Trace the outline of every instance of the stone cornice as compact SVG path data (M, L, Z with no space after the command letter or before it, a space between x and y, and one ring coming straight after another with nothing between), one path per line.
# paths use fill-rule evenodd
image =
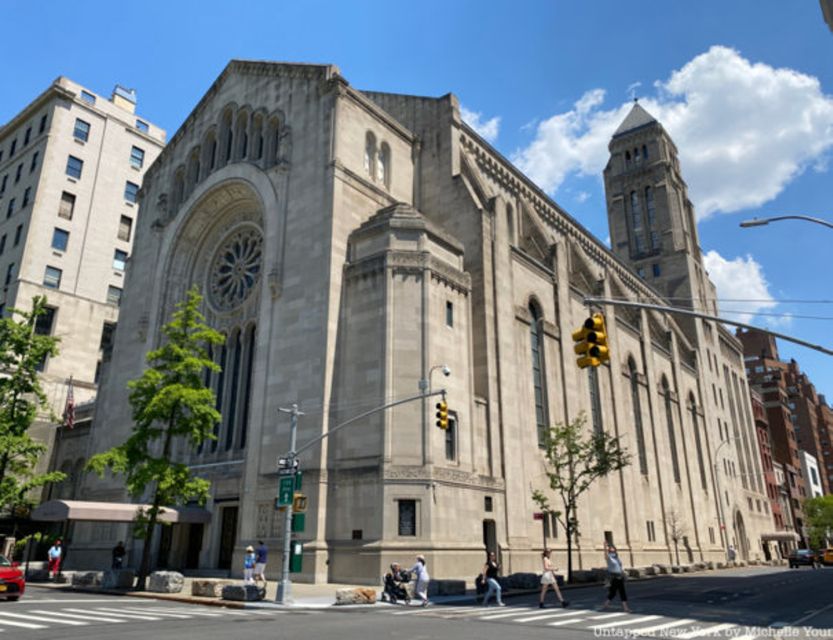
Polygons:
M425 251L408 251L386 250L385 252L375 254L345 265L345 281L351 281L356 279L382 275L386 269L396 273L421 274L428 269L432 279L442 283L466 295L471 291L471 278L468 273L458 270Z

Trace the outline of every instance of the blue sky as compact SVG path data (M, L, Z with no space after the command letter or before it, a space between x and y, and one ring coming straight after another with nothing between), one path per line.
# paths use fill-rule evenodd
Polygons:
M610 132L627 108L631 91L665 124L680 149L682 168L700 217L700 240L722 299L754 298L758 303L722 302L720 307L783 315L754 317L751 321L833 348L833 320L800 319L803 314L833 319L833 304L789 303L780 300L833 300L833 285L828 277L833 230L796 221L741 231L737 223L749 217L797 213L833 219L833 40L816 0L701 0L695 3L660 0L552 0L548 2L380 2L219 2L70 3L4 0L4 35L0 42L0 71L3 89L0 122L6 121L61 74L107 96L116 82L138 89L138 113L173 133L231 58L335 63L356 88L436 96L453 91L494 146L533 176L561 205L604 241L608 235L601 176ZM833 361L826 356L781 342L782 357L795 357L833 403Z

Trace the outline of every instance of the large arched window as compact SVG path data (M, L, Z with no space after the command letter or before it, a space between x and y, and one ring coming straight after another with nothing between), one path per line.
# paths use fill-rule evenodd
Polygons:
M194 188L198 183L200 179L200 172L201 168L200 157L200 148L198 147L191 152L188 163L187 176L186 180L188 192L192 192Z
M367 132L365 141L364 160L364 169L367 175L372 178L376 175L376 162L377 158L376 139L372 132Z
M630 196L631 224L634 241L634 249L637 254L645 252L644 234L641 207L639 195L636 191L631 191Z
M703 457L697 408L696 402L693 394L690 394L688 400L689 410L691 417L692 427L694 432L696 451L702 489L707 492L707 480Z
M664 375L661 382L666 415L670 450L674 481L679 484L681 480L679 463L677 450L676 437L673 419L673 415L671 393L667 379Z
M530 302L528 309L531 317L530 332L530 349L532 365L532 379L534 392L535 414L539 446L545 443L548 424L544 362L543 317L536 303Z
M640 473L644 475L648 475L648 469L645 442L642 418L638 374L635 361L632 357L628 359L628 367L629 371L632 403L632 408L634 417Z
M225 449L229 450L232 448L234 441L236 421L236 415L238 404L238 399L242 345L240 331L235 331L230 338L228 343L228 347L230 354L230 376L228 382L228 397L229 399L225 416Z
M266 168L276 165L279 159L280 149L280 139L281 133L280 122L277 117L272 117L269 121L267 131L267 136L266 143L267 149Z
M261 160L263 157L265 141L263 131L263 116L260 114L254 114L252 121L252 148L250 156L255 160Z
M238 145L235 156L238 159L243 159L247 157L249 151L248 146L248 115L247 111L242 111L238 116L235 134Z
M202 170L205 176L209 175L216 167L217 142L216 137L216 133L213 129L207 133L203 141L202 148Z
M216 377L215 386L216 401L215 408L222 416L223 413L225 384L224 384L226 376L225 373L227 357L227 348L225 343L219 348L219 356L218 363L221 368ZM213 433L215 437L211 444L211 449L212 453L217 451L219 440L220 422L215 424Z
M252 378L254 363L256 330L255 325L250 325L246 331L244 344L245 348L245 358L243 384L241 392L242 412L241 410L240 433L239 444L240 448L245 448L246 444L249 417L250 413L250 402Z
M389 186L390 174L390 149L387 143L383 142L380 147L376 169L376 180L387 188Z

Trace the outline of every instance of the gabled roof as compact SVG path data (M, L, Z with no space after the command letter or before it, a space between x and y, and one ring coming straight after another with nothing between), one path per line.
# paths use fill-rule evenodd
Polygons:
M624 120L620 125L613 135L613 137L619 136L638 128L657 122L655 118L648 113L644 108L640 106L638 102L635 102L631 110Z

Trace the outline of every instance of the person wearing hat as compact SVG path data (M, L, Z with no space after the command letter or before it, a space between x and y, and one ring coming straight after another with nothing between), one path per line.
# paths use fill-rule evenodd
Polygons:
M63 553L61 540L59 538L48 551L48 574L50 578L56 578L60 572L61 561Z
M421 555L416 556L417 563L410 569L410 573L416 577L415 592L416 596L422 600L422 606L425 607L430 604L427 594L428 586L430 579L426 566L425 557Z
M244 557L244 584L254 584L253 573L256 561L256 556L253 547L250 545L246 547L246 551Z

